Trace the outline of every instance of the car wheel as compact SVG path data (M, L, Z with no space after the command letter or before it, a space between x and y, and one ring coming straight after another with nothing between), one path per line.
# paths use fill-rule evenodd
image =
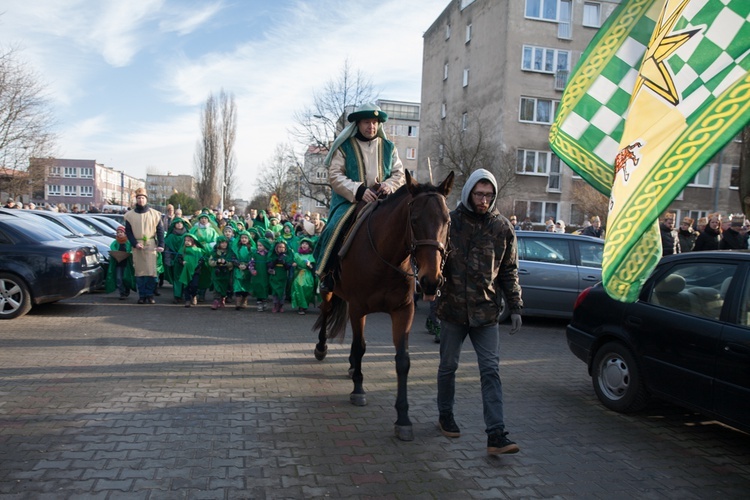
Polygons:
M507 320L510 316L510 310L504 296L501 292L500 311L499 318L498 322L501 323Z
M648 400L648 394L644 386L639 367L629 349L619 342L610 342L601 347L597 352L593 363L592 380L595 393L604 406L615 411L625 413L636 411L645 407Z
M25 283L12 274L4 273L0 273L0 319L13 319L27 314L31 308L31 298L27 287Z

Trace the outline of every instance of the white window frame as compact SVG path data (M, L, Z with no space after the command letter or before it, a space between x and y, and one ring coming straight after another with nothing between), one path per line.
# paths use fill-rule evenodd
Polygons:
M597 28L601 28L601 13L602 11L601 4L597 2L584 1L583 6L582 12L583 16L582 21L582 26L586 27ZM591 12L595 8L595 15Z
M531 218L530 203L539 204L541 207L541 220L530 219L532 223L543 224L548 216L549 209L547 208L554 206L554 215L552 216L554 220L558 220L559 216L559 203L556 202L533 200L516 200L514 203L514 210L519 219L519 220L527 217ZM519 204L526 204L526 210L519 210L517 206Z
M411 147L407 147L406 150L406 159L412 160L416 159L416 148Z
M714 164L710 164L703 167L696 175L691 182L687 184L687 187L706 188L713 188L714 184Z
M467 23L466 30L465 43L469 43L471 41L472 35L472 25L470 22L468 25Z
M444 67L443 81L446 81L448 78L449 68L449 64L445 62Z
M452 25L448 24L446 26L445 36L445 40L449 40L451 35L451 26Z
M734 190L739 190L739 181L740 169L738 165L736 165L731 167L730 181L729 185L729 189Z
M63 196L69 197L73 197L78 196L78 186L74 185L64 185L63 188Z
M50 196L61 196L61 186L58 184L51 184L47 186L47 195Z
M462 10L464 9L473 3L474 3L475 0L461 0L461 4L460 9Z
M90 167L81 167L79 171L79 176L82 178L93 178L94 176L94 169Z
M529 123L544 124L548 125L551 124L554 119L557 107L559 106L559 100L548 99L544 98L527 97L523 96L520 101L519 110L519 121L523 123ZM539 103L549 103L550 107L549 117L549 121L541 121L539 118ZM534 108L533 117L530 119L526 119L522 118L524 111L524 105L525 101L532 103Z
M549 192L558 193L562 192L562 181L561 162L559 157L552 152L549 157L548 174L548 181L546 191Z
M571 54L569 50L566 50L528 45L524 45L522 49L522 53L521 70L549 74L555 74L561 70L569 71ZM537 68L535 64L539 56L541 60L541 67ZM566 62L560 65L561 58Z
M61 167L57 166L53 166L55 167L50 167L49 172L49 176L52 177L60 177L61 175Z
M528 19L553 22L557 22L559 15L559 4L558 0L526 0L524 12L524 17ZM554 5L554 16L547 15L550 13L545 13L545 6L551 6ZM538 15L529 15L530 7L534 7L535 5L539 13Z
M315 172L316 179L320 179L323 180L328 179L328 170L326 169L320 169Z
M316 200L315 203L315 207L318 208L327 208L324 202L320 201L321 200Z
M469 69L467 68L463 70L463 76L462 85L463 87L467 87L469 83Z
M523 175L547 176L549 171L551 151L531 150L520 148L517 151L516 166L516 174Z
M85 197L93 197L94 195L94 191L93 186L80 186L80 196Z
M418 137L419 135L419 126L415 125L410 125L412 126L408 126L407 135L409 137Z
M468 127L468 114L469 113L465 112L462 114L461 123L461 131L466 131Z
M63 177L68 178L77 178L78 176L77 171L77 167L64 167L63 173Z
M441 106L441 119L445 119L447 115L447 108L446 103L442 103Z

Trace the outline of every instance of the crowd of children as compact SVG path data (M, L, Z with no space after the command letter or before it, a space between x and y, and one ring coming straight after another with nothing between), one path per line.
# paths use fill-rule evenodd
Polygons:
M318 298L313 249L317 240L316 231L305 232L305 225L299 224L296 229L289 221L282 224L275 218L268 218L264 212L254 219L251 228L242 220L224 219L217 220L211 210L205 209L194 218L195 224L176 216L166 230L165 248L161 258L164 280L172 284L175 304L191 307L205 301L207 292L213 294L211 309L218 310L232 303L237 311L247 308L251 297L255 299L257 312L265 311L269 301L273 313L283 312L285 303L289 300L292 308L300 314L305 314L310 306L314 306ZM122 259L110 267L107 292L118 290L121 298L126 298L133 287L130 277L132 272L132 257L128 258L127 244L114 240L111 251Z

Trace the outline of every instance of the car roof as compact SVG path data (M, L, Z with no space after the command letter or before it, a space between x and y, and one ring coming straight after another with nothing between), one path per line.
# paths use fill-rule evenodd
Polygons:
M603 239L590 236L581 235L577 235L570 233L556 233L544 231L522 231L520 230L515 232L517 238L534 237L534 238L565 239L577 241L586 241L597 242L603 245L604 241Z

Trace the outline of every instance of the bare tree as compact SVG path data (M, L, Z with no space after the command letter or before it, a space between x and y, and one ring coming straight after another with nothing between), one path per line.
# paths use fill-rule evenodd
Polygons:
M606 227L609 203L609 199L584 181L579 180L574 182L573 187L573 198L575 201L575 208L580 211L580 215L583 219L587 219L592 216L597 215L601 218L602 227ZM581 224L583 220L569 221L575 225Z
M222 162L222 176L223 180L221 188L222 195L221 199L224 204L230 200L235 186L235 181L236 159L234 152L234 146L236 137L237 117L237 113L234 95L230 93L228 94L222 89L219 95L220 129L219 132L221 150L220 155Z
M201 138L197 145L195 158L197 185L197 193L198 201L204 206L215 207L217 198L215 189L220 157L220 138L218 134L218 125L219 121L217 104L213 94L210 94L203 108L200 121L201 129Z
M514 153L503 148L495 139L488 126L488 121L482 121L481 113L467 114L454 120L446 119L437 125L431 126L438 145L437 158L430 158L433 169L445 175L450 171L454 171L456 175L454 192L459 194L461 189L473 171L479 168L487 169L495 176L498 187L497 199L501 200L515 185L515 172L516 158Z
M750 125L744 127L739 137L741 141L739 160L739 194L741 206L746 217L750 217Z
M43 186L44 170L28 171L30 158L48 157L52 155L55 139L52 129L54 122L49 101L45 95L45 88L40 79L26 64L20 61L15 50L11 48L0 52L0 167L4 172L0 189L15 197L26 195L38 190L39 179L37 174L41 175Z
M256 198L268 200L273 194L277 195L280 205L282 211L288 211L291 206L297 199L297 186L300 178L296 175L297 165L290 159L294 157L290 154L291 148L287 145L280 144L276 146L274 154L271 162L265 165L261 171L259 180L257 184L257 193ZM267 202L264 206L268 206Z

